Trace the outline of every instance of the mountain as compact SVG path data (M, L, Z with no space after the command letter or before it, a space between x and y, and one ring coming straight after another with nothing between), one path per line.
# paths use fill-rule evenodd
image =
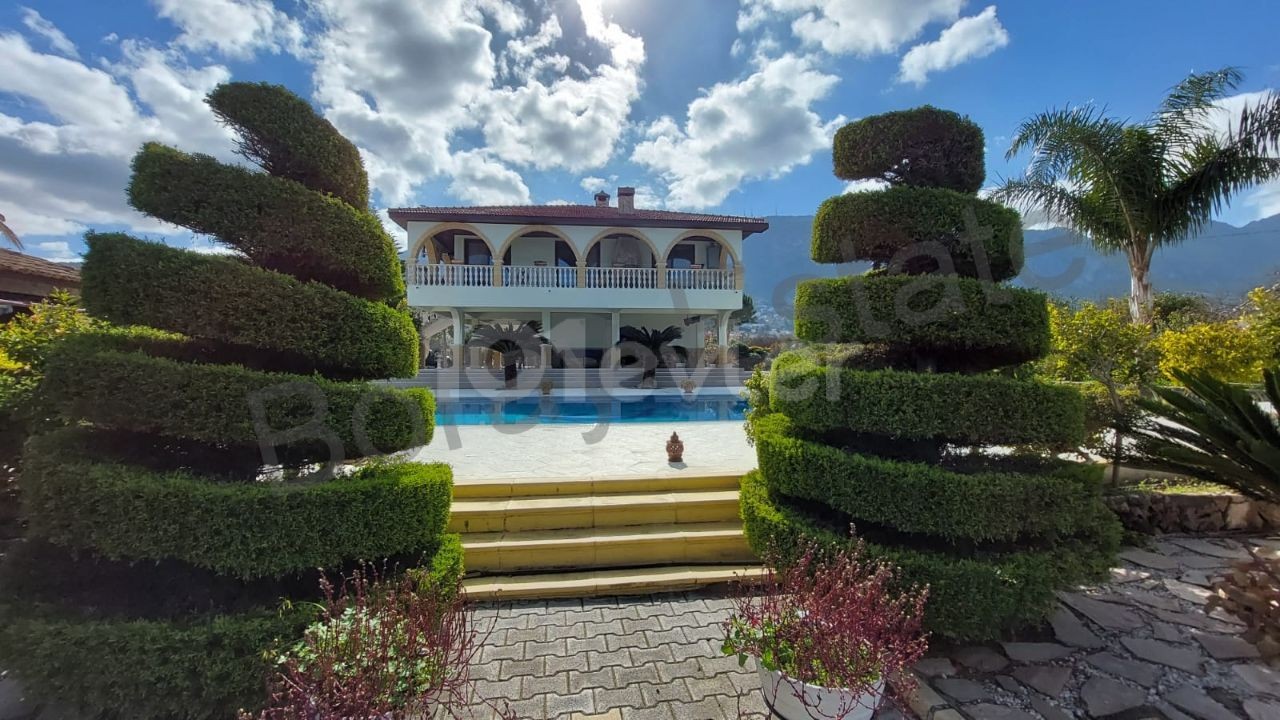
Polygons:
M1199 234L1178 245L1158 250L1152 262L1152 283L1157 291L1195 292L1228 299L1237 298L1256 286L1274 283L1280 270L1280 214L1239 227L1213 222ZM745 239L744 254L746 292L758 303L771 306L781 315L788 318L797 282L804 279L862 272L870 265L862 262L843 265L820 265L809 259L811 216L768 216L769 230ZM1103 256L1062 229L1025 231L1026 265L1016 282L1067 298L1096 299L1127 296L1129 286L1128 267L1123 255Z

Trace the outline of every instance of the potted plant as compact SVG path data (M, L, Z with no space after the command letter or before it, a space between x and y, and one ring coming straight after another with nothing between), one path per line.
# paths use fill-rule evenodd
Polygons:
M692 399L693 394L699 385L691 378L686 378L680 382L680 386L683 391L685 399Z
M539 388L543 397L550 396L554 388L554 382L549 379L543 379L539 385Z
M890 564L867 559L862 542L834 548L803 543L794 557L783 561L775 551L766 558L766 572L759 579L740 583L733 613L725 625L724 653L738 656L740 665L755 657L766 704L776 715L787 720L818 719L869 720L885 699L886 680L893 678L898 692L909 692L910 668L927 650L927 638L921 627L927 588L905 587Z

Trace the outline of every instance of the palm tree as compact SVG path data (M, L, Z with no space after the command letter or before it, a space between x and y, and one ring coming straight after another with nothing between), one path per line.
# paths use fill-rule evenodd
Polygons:
M6 220L4 215L0 213L0 235L3 235L13 246L19 250L24 250L22 242L14 231L6 224Z
M624 326L619 329L619 339L617 346L622 349L624 358L632 358L632 362L638 359L643 367L641 387L654 387L657 369L666 365L667 354L676 352L671 347L674 342L683 336L683 330L676 326L669 326L661 330L644 327Z
M538 353L541 345L550 343L542 334L542 324L538 321L528 321L523 323L493 323L479 326L473 329L468 345L485 348L501 354L504 372L504 383L507 390L515 387L518 374L517 366L520 359Z
M1157 247L1181 241L1204 226L1234 194L1254 184L1280 175L1280 160L1273 156L1280 147L1280 97L1269 91L1253 105L1246 105L1225 133L1215 123L1225 112L1219 102L1235 90L1243 77L1237 69L1227 68L1189 76L1171 90L1157 111L1143 123L1132 123L1106 116L1105 110L1090 106L1049 111L1026 119L1020 126L1005 157L1009 160L1028 147L1034 152L1024 179L1009 180L994 192L994 198L1027 209L1039 209L1087 239L1102 253L1125 252L1131 273L1130 314L1133 321L1148 325L1152 319L1151 258Z

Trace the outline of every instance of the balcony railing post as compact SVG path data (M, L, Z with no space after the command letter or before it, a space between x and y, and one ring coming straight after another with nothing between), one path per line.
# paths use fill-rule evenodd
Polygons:
M656 265L657 279L657 289L668 289L667 263L663 262L658 262Z
M733 270L733 285L732 289L737 290L744 290L744 274L745 268L740 264L735 264Z
M491 282L492 286L496 287L500 287L504 285L503 266L501 259L495 259L492 267Z
M587 286L587 264L583 261L579 261L576 265L576 287L583 288Z

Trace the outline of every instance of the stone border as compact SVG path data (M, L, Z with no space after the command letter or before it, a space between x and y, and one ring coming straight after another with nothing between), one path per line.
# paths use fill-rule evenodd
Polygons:
M1273 531L1280 528L1280 505L1252 499L1236 493L1163 493L1156 491L1131 491L1104 496L1105 502L1117 515L1127 529L1143 533L1214 533L1232 531Z

